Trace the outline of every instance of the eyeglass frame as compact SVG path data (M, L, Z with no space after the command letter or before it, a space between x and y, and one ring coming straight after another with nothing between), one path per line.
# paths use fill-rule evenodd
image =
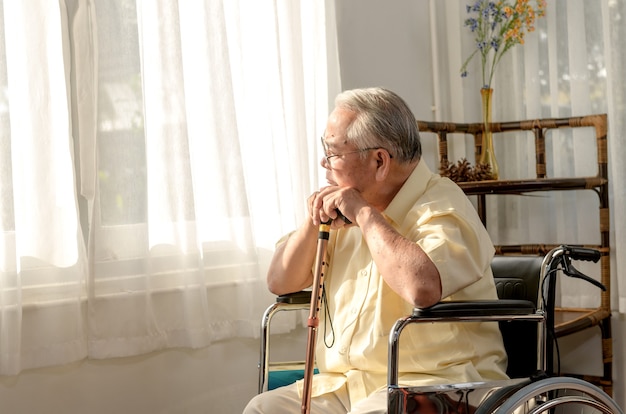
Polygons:
M324 153L323 157L325 158L328 165L332 167L331 164L331 158L343 156L351 154L365 152L365 151L382 149L388 152L390 158L393 158L393 155L386 148L382 147L369 147L356 150L338 154L327 155L327 147L324 141L324 136L320 137L321 143Z

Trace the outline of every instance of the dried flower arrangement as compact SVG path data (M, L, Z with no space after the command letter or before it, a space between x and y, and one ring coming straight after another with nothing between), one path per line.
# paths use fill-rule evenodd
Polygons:
M491 88L496 67L503 55L514 46L518 44L524 44L524 34L535 30L535 19L545 16L546 0L501 0L497 1L489 0L476 0L473 4L466 6L468 14L475 15L466 19L464 23L475 36L476 50L466 59L461 68L461 73L463 77L467 76L467 68L470 61L478 54L481 60L483 89Z

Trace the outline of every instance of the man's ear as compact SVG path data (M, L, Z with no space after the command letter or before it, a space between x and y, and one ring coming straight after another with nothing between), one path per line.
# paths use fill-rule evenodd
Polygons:
M383 149L379 149L376 153L376 159L375 159L377 167L376 174L376 181L384 181L389 174L391 165L391 159L390 155L387 151Z

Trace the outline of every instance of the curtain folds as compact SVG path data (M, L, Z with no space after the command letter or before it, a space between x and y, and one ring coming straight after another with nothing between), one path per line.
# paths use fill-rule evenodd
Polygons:
M32 1L27 4L20 2L3 2L3 43L2 64L3 72L2 137L2 190L1 194L2 222L0 265L0 374L16 374L22 369L79 358L85 355L86 345L83 317L87 260L78 219L78 207L75 188L74 155L71 149L72 136L70 106L68 95L69 79L66 66L69 62L67 13L63 5L46 1Z
M623 115L626 111L626 88L623 75L626 71L626 54L622 46L623 40L626 36L626 27L623 23L623 19L626 14L626 3L622 1L611 0L602 2L602 22L609 23L607 29L602 32L605 44L609 45L606 52L608 62L606 73L609 125L609 142L608 147L611 185L610 200L612 200L611 209L611 224L613 252L612 270L614 285L612 296L620 313L626 313L626 256L617 252L622 252L626 247L626 217L623 213L626 208L626 169L623 162L626 151L626 143L623 138L626 134L626 123Z
M316 140L329 109L329 79L337 73L337 57L326 55L326 45L334 43L334 29L328 31L325 2L203 0L199 1L70 0L55 2L38 0L26 2L2 1L0 81L6 95L0 98L2 162L0 273L0 375L14 375L27 368L61 364L85 358L105 358L135 355L169 347L202 347L223 338L258 335L258 317L272 298L265 289L264 274L275 241L303 217L305 196L318 186Z

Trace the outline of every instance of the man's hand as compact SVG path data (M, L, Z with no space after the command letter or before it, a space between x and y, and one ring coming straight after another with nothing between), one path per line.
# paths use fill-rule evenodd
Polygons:
M332 220L331 228L335 229L342 228L355 222L355 218L358 210L368 204L362 196L360 192L353 188L347 188L336 186L328 186L322 188L310 196L308 200L309 213L313 224L317 226L325 221Z

